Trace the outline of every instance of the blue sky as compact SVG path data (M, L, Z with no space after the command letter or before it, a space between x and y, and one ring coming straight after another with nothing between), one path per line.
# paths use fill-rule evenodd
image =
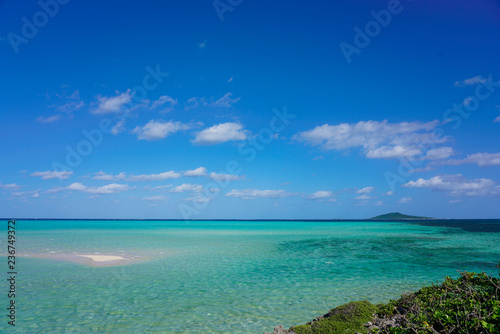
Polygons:
M2 84L0 103L1 140L0 159L0 216L44 218L296 218L365 218L392 211L443 218L499 218L500 172L500 1L352 1L272 2L256 0L107 2L55 0L21 1L0 1L0 69Z

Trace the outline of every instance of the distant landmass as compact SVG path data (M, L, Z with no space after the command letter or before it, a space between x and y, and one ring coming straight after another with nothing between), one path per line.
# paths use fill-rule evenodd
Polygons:
M425 217L417 216L407 215L397 212L391 212L393 213L389 213L380 215L370 218L372 220L413 220L430 219L434 219L430 217Z

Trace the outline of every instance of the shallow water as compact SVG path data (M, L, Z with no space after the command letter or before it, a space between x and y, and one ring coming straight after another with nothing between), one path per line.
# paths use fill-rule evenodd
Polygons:
M16 294L17 318L15 332L8 325L5 316L0 324L0 332L38 333L261 333L266 330L271 331L274 325L282 324L286 327L306 322L326 312L331 308L353 300L367 299L374 303L385 302L405 292L442 280L445 275L458 277L458 270L484 271L497 275L496 265L500 259L500 222L489 222L487 232L478 228L472 231L463 226L434 223L429 226L402 222L389 222L207 221L35 221L17 220L17 271ZM95 253L140 258L138 262L123 266L97 267L45 258L33 258L38 254L91 254ZM7 232L0 239L0 249L6 249ZM1 291L8 291L7 281L2 279ZM7 306L6 293L0 293L2 303Z

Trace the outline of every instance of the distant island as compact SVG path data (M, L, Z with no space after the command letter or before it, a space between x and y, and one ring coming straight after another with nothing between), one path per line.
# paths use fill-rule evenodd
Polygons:
M369 219L374 220L416 220L429 219L433 219L435 218L427 217L415 216L407 215L397 212L391 212L393 213L389 213L376 216L372 218Z

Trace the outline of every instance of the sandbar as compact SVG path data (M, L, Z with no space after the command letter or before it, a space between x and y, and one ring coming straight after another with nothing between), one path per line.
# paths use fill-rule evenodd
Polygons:
M26 254L23 256L27 257L42 258L75 263L95 267L102 267L122 265L130 264L145 259L140 257L135 256L127 257L116 255L112 255L108 254L104 255L98 254L67 254L54 253L50 254Z
M107 255L76 255L79 256L89 258L93 261L100 262L112 261L121 260L127 260L127 259L121 256Z

